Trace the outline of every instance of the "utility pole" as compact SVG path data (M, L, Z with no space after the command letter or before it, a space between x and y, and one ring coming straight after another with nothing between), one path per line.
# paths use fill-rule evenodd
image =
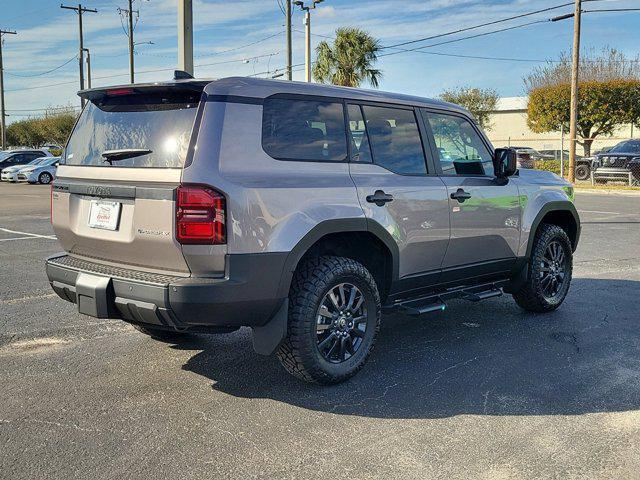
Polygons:
M6 149L6 115L5 102L4 89L3 68L2 45L2 35L9 34L16 35L18 32L5 30L0 29L0 142L1 150Z
M129 58L130 80L131 84L135 83L134 64L134 24L133 17L134 13L139 16L139 10L133 10L133 0L128 0L128 9L118 8L118 12L121 16L124 12L127 16L128 30Z
M192 0L178 0L178 69L186 72L192 75L194 74L193 49L193 21Z
M292 79L292 26L291 22L292 10L292 0L286 0L286 33L287 55L287 78L290 82Z
M574 29L572 59L571 94L570 115L570 120L569 171L568 179L571 183L575 181L575 167L576 145L577 130L578 108L578 89L580 37L581 17L581 6L582 0L575 0Z
M311 71L311 10L316 8L316 5L323 2L325 0L312 0L311 5L305 7L305 1L298 0L293 3L300 7L305 13L305 18L304 23L306 28L305 31L305 82L312 82Z
M80 4L76 7L66 6L62 4L59 6L63 9L71 10L75 11L78 15L79 23L79 68L80 90L84 90L84 53L83 30L82 13L95 13L99 12L95 9L91 9L85 8ZM84 107L85 102L84 98L81 98L81 106Z
M86 52L87 75L87 85L88 89L92 89L91 74L91 63L90 52L88 48L86 48L82 49Z

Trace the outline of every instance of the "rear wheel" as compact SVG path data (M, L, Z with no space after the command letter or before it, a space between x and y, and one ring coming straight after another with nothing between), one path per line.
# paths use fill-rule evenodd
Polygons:
M351 377L361 369L370 354L379 330L381 314L379 293L374 279L365 267L357 261L343 257L325 256L307 261L296 271L289 298L288 335L276 354L287 371L297 377L306 381L323 384L339 383Z
M38 178L39 183L44 184L48 184L52 181L52 177L50 173L46 172L44 172L40 174Z
M548 312L556 309L562 304L568 292L572 276L572 248L570 240L564 230L556 225L544 224L539 227L534 240L527 281L520 291L516 292L513 296L517 304L525 310L536 312Z
M188 333L184 332L179 332L171 330L167 330L159 328L155 328L150 326L145 326L137 324L133 324L133 327L140 332L145 334L151 337L156 340L164 342L172 343L176 343L184 340L188 337Z

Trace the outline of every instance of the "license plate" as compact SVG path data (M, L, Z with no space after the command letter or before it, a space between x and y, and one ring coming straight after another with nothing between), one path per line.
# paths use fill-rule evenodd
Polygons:
M88 227L115 231L117 230L120 216L121 207L121 203L115 202L95 201L94 199L91 203L88 225Z

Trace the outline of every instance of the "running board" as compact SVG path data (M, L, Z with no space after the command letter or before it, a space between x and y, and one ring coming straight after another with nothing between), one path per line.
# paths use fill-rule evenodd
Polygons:
M395 302L384 307L385 311L398 311L407 315L417 316L436 311L444 311L447 306L445 302L446 300L458 298L476 302L490 298L501 296L503 293L502 287L509 283L506 281L478 285L471 287L467 286L449 289L439 292L417 298L404 300Z

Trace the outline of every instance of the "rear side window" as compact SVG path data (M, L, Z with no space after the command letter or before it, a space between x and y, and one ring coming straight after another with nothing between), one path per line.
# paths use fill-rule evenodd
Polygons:
M373 156L374 163L379 165L395 173L410 175L423 175L427 173L424 153L415 115L412 110L383 107L363 106L364 117L369 140Z
M263 109L262 144L265 152L274 158L284 160L329 161L345 161L347 154L346 134L344 124L344 111L342 103L299 99L279 98L266 98Z
M66 165L110 166L103 156L104 151L123 150L151 150L148 154L121 159L111 162L114 167L176 168L184 164L199 101L199 94L138 94L107 98L96 103L90 101L83 111L71 136L65 151L65 161Z

